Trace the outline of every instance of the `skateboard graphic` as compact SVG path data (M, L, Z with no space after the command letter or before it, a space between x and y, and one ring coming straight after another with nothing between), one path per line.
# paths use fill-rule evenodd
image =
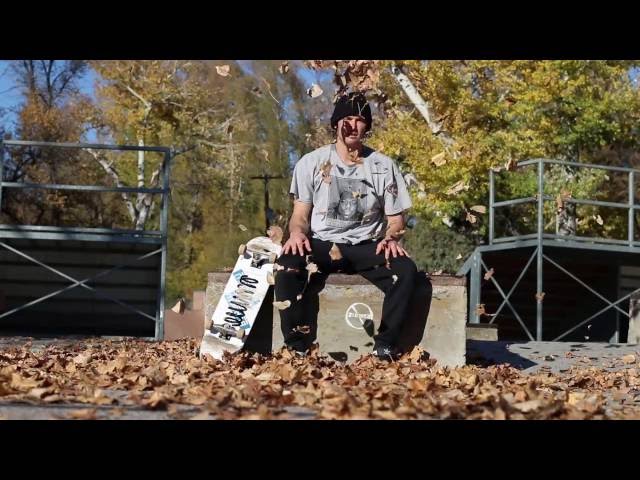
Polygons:
M282 247L279 243L276 235L271 237L257 237L240 246L238 251L239 257L211 318L211 325L205 331L200 348L200 356L209 355L216 359L222 359L225 351L233 353L242 349L249 335L270 287L274 282L273 270L275 261L281 251Z

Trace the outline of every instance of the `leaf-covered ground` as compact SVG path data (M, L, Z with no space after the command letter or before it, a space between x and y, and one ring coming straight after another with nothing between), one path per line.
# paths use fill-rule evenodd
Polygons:
M385 363L366 356L349 365L337 363L316 351L306 358L292 357L285 349L269 357L247 354L231 356L224 361L197 358L198 341L150 342L134 340L114 341L97 339L73 343L48 345L43 348L34 348L28 344L0 348L0 406L21 404L48 405L85 404L64 414L62 418L97 419L97 410L106 411L114 418L132 407L163 411L171 418L265 419L292 418L347 419L611 419L640 418L640 362L636 355L628 354L610 361L618 367L616 372L593 366L573 366L566 371L525 373L508 365L477 366L473 365L452 369L437 367L419 348L394 363Z

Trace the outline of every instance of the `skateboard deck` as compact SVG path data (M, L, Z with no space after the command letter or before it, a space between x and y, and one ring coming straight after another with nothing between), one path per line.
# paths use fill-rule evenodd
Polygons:
M238 252L239 256L228 281L211 318L211 325L205 331L200 348L201 357L207 354L217 359L222 359L225 351L234 353L242 349L251 331L269 289L274 282L273 271L274 263L282 248L280 244L268 237L257 237L248 241L246 245L241 245Z

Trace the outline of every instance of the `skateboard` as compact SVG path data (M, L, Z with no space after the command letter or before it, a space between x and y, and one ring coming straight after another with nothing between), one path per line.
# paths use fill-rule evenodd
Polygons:
M200 347L200 356L209 355L216 359L222 359L225 351L234 353L242 349L250 333L270 287L274 284L274 277L273 270L275 261L280 253L282 248L276 234L269 237L257 237L240 246L238 252L239 256L219 301L212 315L210 327L206 329Z

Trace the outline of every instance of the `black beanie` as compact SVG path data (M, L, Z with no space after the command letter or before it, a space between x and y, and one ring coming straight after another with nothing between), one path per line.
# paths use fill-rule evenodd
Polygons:
M337 128L338 121L349 116L363 116L367 125L366 131L370 130L372 126L372 119L371 108L363 94L355 92L353 92L348 95L341 96L337 101L330 122L332 128Z

